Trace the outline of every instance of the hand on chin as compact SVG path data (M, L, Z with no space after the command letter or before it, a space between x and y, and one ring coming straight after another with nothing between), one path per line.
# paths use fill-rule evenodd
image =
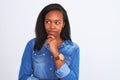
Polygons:
M50 50L51 52L55 52L56 51L58 46L57 45L57 41L54 35L48 35L46 43L47 47L49 45L50 46Z

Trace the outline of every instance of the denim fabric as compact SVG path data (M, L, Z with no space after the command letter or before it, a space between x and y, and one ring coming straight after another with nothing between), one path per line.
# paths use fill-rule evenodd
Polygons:
M60 79L61 80L78 80L79 74L79 55L80 53L78 45L73 42L69 40L65 40L58 48L59 52L63 54L65 58L65 64L58 69L56 69L54 60L54 56L53 58L51 51L50 53L49 45L48 47L44 44L40 51L34 51L33 48L34 48L34 44L35 40L33 39L28 42L24 51L23 57L22 58L21 65L19 73L19 80L58 80L59 77Z

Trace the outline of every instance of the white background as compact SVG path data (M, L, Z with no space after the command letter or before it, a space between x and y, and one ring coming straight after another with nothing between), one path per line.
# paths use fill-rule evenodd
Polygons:
M80 56L80 80L120 80L120 0L67 0L0 0L0 80L17 80L22 55L26 44L30 39L34 37L34 30L37 17L42 8L48 4L51 3L57 2L61 4L67 10L71 26L72 36L73 41L77 43L80 47L81 51Z

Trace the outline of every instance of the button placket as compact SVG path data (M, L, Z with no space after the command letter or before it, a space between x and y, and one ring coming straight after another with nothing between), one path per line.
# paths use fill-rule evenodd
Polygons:
M53 57L54 56L50 55L50 65L49 69L51 73L52 76L51 77L55 76L54 75L54 64L53 60L54 62Z

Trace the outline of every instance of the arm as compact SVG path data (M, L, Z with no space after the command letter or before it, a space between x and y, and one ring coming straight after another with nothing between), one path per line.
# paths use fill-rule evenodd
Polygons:
M70 66L67 65L63 59L63 61L59 60L56 61L55 59L55 64L57 69L56 73L57 77L61 79L62 80L78 80L79 76L78 78L79 74L79 48L76 44L75 46L71 53L73 53L72 58L72 60ZM49 35L47 41L46 40L46 45L50 44L48 45L50 45L50 50L52 54L54 57L54 58L60 54L58 50L58 45L57 41L55 37L51 35Z
M33 45L31 41L29 43L28 41L28 45L27 43L25 50L24 51L23 57L22 55L22 60L20 69L19 74L19 79L17 80L38 80L38 79L32 76L31 76L33 71L32 66L32 56L33 46L31 45Z
M58 69L57 69L56 73L57 77L58 77L62 80L78 80L79 78L79 48L78 48L74 50L73 58L71 63L69 67L66 63Z

